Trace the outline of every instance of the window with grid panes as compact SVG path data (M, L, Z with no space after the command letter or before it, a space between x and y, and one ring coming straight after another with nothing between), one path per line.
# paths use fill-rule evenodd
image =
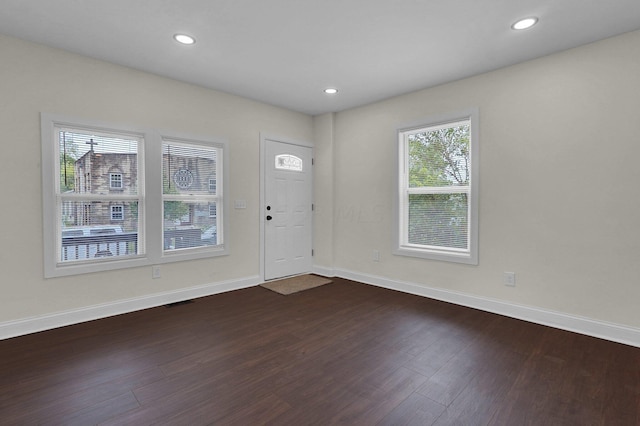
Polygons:
M113 189L123 189L122 173L110 173L110 188Z

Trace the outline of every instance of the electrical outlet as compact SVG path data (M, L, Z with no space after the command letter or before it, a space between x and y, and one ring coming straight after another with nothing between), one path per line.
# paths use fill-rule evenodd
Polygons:
M152 278L154 279L161 278L161 273L160 266L152 266Z
M372 260L375 262L379 262L380 260L380 254L379 250L373 250L372 255Z
M504 286L515 287L516 283L516 281L515 272L504 272L503 277Z

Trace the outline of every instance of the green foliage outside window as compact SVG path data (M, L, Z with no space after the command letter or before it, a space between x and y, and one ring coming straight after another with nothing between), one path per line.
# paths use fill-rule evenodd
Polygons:
M181 201L164 201L164 218L168 220L178 220L189 213L189 205ZM178 194L178 192L173 185L170 185L170 181L167 176L163 176L163 194Z
M409 188L444 188L440 193L409 194L408 242L412 244L463 249L468 248L468 195L464 192L456 192L454 187L468 187L470 180L470 124L432 130L409 135L408 141L409 151L409 183ZM451 187L451 192L445 189Z
M60 191L64 193L73 191L75 187L75 161L80 157L76 143L72 139L67 137L65 132L60 132L60 177Z
M409 136L409 187L435 187L457 185L465 186L469 184L470 168L469 154L470 144L470 127L468 124L454 127L413 134Z

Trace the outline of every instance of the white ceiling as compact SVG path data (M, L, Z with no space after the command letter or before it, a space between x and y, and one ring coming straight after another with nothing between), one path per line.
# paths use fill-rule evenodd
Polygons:
M310 114L338 111L510 65L640 28L640 0L102 0L0 0L0 33L67 50L73 52ZM516 19L529 16L540 17L538 25L521 33L509 29ZM196 44L188 47L178 45L171 37L181 31L197 38ZM339 94L331 96L322 93L327 86L339 88Z

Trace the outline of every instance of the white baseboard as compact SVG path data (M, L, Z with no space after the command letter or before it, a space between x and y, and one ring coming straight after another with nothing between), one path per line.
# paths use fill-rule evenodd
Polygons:
M329 268L321 266L314 265L312 268L312 273L323 276L328 277L332 277L337 275L335 275L335 271L333 268Z
M640 329L620 325L538 308L514 304L508 302L415 284L346 270L336 269L331 276L335 276L381 287L452 303L552 327L608 340L633 346L640 347Z
M340 269L336 269L314 266L313 273L328 277L339 277L394 290L452 303L552 327L608 340L633 346L640 347L640 329L528 306L518 305L503 301L456 292ZM244 278L202 285L174 291L166 292L71 310L47 315L0 323L0 340L46 330L121 314L196 298L259 285L263 281L258 275Z
M259 284L263 281L257 276L253 276L240 279L202 285L174 291L160 293L134 298L55 313L47 315L0 323L0 340L65 326L135 311L225 292L254 286Z

